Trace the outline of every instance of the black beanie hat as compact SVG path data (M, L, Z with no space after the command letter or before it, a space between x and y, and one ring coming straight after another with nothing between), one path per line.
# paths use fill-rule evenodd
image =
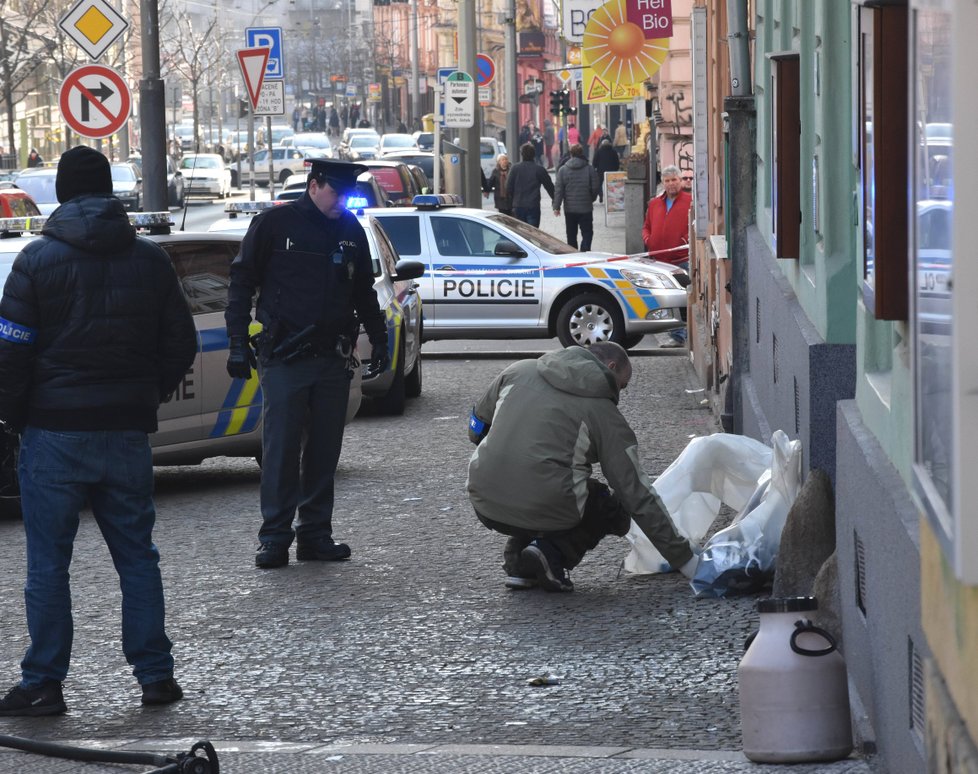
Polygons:
M59 160L56 177L56 195L59 203L64 203L75 197L85 194L112 194L113 190L109 160L101 153L87 146L77 146L62 154Z

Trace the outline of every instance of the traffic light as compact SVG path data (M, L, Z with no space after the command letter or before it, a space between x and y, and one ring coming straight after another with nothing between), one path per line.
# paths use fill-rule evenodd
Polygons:
M550 110L551 114L556 116L560 114L562 109L562 92L558 91L550 91Z
M249 112L250 105L248 100L238 98L238 114L239 118L246 118Z
M560 91L560 103L561 112L565 115L572 115L570 105L570 92L566 89Z

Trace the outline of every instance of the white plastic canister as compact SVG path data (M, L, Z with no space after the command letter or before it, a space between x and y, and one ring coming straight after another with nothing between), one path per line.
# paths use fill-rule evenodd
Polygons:
M749 759L759 762L784 763L837 760L848 756L853 746L845 664L831 635L813 624L804 615L818 608L815 597L795 597L759 600L760 626L738 667L741 718L744 752Z

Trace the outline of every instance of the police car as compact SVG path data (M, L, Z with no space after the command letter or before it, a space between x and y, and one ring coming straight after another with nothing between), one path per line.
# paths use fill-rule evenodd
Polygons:
M564 346L610 340L630 348L646 334L682 326L686 306L688 277L678 268L640 256L621 256L597 252L581 253L555 237L499 212L460 207L457 195L426 195L415 197L412 207L367 210L384 228L402 259L414 258L426 264L419 290L426 310L424 334L427 339L487 338L498 339L558 337Z
M158 412L159 430L151 436L154 465L196 464L209 457L222 456L260 457L262 395L256 375L247 380L230 378L226 371L228 344L224 318L231 261L238 251L241 238L239 234L170 233L170 213L131 213L130 219L148 238L157 243L169 254L194 317L198 338L198 350L194 363L175 392L165 398ZM0 282L4 282L19 251L40 232L47 217L0 219ZM16 493L16 477L11 467L14 451L8 447L0 452L0 498ZM359 408L362 396L359 370L353 377L345 420L351 421ZM252 333L261 329L255 324Z
M403 414L407 397L418 397L422 390L422 370L421 347L423 335L423 310L416 280L424 274L425 264L414 260L401 260L384 229L375 218L361 214L362 210L356 209L369 242L378 302L387 322L390 365L384 372L373 374L367 368L372 348L365 333L361 331L357 344L357 353L362 365L362 395L371 399L375 409L384 414ZM282 205L281 201L231 202L224 207L227 217L210 225L210 233L233 233L243 236L254 215L267 208ZM347 200L347 206L352 210L362 203L351 196Z

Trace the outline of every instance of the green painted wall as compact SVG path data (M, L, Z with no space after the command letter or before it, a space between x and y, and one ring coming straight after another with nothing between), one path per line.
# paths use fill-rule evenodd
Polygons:
M838 0L757 0L754 72L757 98L757 225L773 247L772 184L771 62L767 54L794 50L799 54L801 130L801 208L800 261L779 261L805 313L827 343L857 344L857 403L865 421L909 485L912 450L911 384L905 323L877 322L863 306L859 289L861 273L861 234L857 192L858 180L853 137L853 48L858 18L849 3Z

